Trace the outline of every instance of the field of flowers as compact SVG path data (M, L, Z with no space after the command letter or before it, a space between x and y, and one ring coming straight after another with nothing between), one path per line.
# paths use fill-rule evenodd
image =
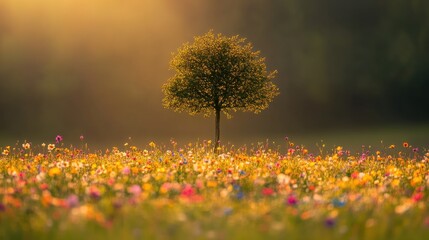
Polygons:
M37 144L26 142L0 148L0 239L221 239L429 239L429 211L428 207L429 167L429 151L410 146L407 142L374 149L363 146L361 151L353 153L340 146L330 147L320 146L319 151L314 153L286 139L282 146L272 146L262 143L249 147L222 146L214 152L213 145L209 140L181 146L172 140L168 145L158 146L152 142L145 146L137 147L127 143L120 146L100 151L89 151L83 141L79 147L66 145L58 135L55 143Z

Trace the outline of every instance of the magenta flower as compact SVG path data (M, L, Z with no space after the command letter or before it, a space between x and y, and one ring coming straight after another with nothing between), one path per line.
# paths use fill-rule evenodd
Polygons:
M287 199L287 204L293 206L297 204L298 203L298 199L293 195L290 195Z
M60 143L63 139L64 138L60 135L57 135L55 139L56 141L56 143Z

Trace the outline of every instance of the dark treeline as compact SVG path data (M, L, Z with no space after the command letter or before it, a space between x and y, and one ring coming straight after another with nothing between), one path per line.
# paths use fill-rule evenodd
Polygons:
M192 132L189 128L207 125L211 129L211 121L191 118L162 109L160 87L172 73L168 71L169 54L186 41L211 29L229 35L239 34L249 39L267 58L268 67L280 71L276 83L280 88L281 94L267 111L256 117L245 118L238 116L230 129L232 133L243 134L243 128L251 128L266 134L282 131L300 131L339 126L345 127L416 122L426 122L429 118L427 92L429 88L429 2L424 0L370 0L352 1L336 0L314 1L306 0L268 1L247 0L179 1L131 1L123 3L96 1L79 5L79 1L65 5L48 0L39 5L8 0L0 2L0 131L3 136L16 137L61 133L113 137L135 133L175 135L185 132L198 136L199 130Z
M379 123L397 121L423 121L429 118L427 92L429 84L429 3L425 1L341 1L337 0L319 1L300 1L274 1L268 5L259 1L241 1L247 3L243 24L241 28L250 38L263 45L259 45L267 55L268 59L280 70L283 92L281 102L293 118L287 119L297 124L300 123L309 127L317 122L325 124L342 124L346 125ZM262 8L264 17L256 18L254 12L260 12Z

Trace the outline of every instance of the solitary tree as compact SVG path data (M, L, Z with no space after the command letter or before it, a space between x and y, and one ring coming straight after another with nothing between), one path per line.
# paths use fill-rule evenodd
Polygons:
M278 71L266 72L265 58L261 57L259 51L253 51L252 43L246 43L246 39L237 36L227 37L220 34L215 35L212 30L202 36L195 37L193 43L186 43L174 53L169 67L176 72L162 87L164 95L163 102L164 107L180 112L185 111L192 115L201 114L208 116L215 113L215 150L218 146L220 135L220 113L222 112L229 118L232 112L241 111L247 111L257 113L267 108L269 104L279 93L279 89L271 81Z

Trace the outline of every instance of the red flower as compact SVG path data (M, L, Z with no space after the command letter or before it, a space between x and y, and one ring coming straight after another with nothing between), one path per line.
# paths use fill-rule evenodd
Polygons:
M270 196L274 194L274 190L271 188L263 188L262 190L262 194L265 196Z
M39 186L41 190L45 190L48 189L49 185L46 183L41 183L43 184L39 184L41 185Z
M424 195L422 192L418 192L418 193L413 194L412 198L414 202L417 202L423 199Z
M196 192L195 191L192 187L193 186L187 185L186 185L181 192L181 195L185 197L190 197L194 195L195 195Z
M190 185L187 185L182 189L181 194L181 198L185 200L185 201L192 202L201 202L204 200L202 196L198 194L197 193L195 189Z

